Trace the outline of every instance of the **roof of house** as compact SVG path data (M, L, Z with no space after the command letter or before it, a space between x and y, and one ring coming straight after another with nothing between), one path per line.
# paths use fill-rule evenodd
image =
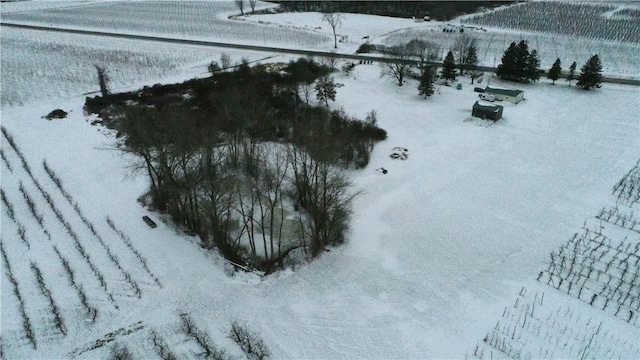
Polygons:
M509 96L513 96L515 97L524 92L521 90L508 89L491 87L487 86L485 89L485 92Z
M483 110L489 112L496 112L500 111L503 107L503 106L495 104L481 103L477 101L476 101L474 105L473 106L474 109L478 109Z

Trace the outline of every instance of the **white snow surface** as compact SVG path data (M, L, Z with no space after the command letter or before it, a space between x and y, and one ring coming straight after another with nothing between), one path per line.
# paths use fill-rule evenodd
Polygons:
M160 214L148 212L135 200L149 188L145 174L132 171L137 159L114 149L115 133L89 123L94 119L83 114L84 99L81 95L2 110L2 126L12 135L35 176L74 229L111 286L102 290L4 137L1 147L12 169L1 163L2 188L14 206L17 219L24 225L30 249L19 240L18 229L2 204L2 240L36 334L38 349L33 349L25 338L16 298L3 266L1 302L2 351L6 358L106 358L113 343L88 351L92 344L119 329L144 328L117 337L116 343L127 344L137 358L155 358L148 331L157 331L174 351L187 359L202 351L180 331L179 314L189 313L217 346L240 358L243 354L226 335L232 321L239 320L260 334L276 358L315 359L461 358L470 356L522 290L547 293L548 306L567 306L588 320L600 323L614 341L600 345L618 348L620 358L637 358L640 329L534 280L547 265L550 252L562 245L604 206L616 205L610 188L632 168L640 156L640 88L607 84L595 91L582 91L561 81L514 85L526 92L526 100L516 105L503 102L503 118L488 128L465 122L477 97L469 84L461 90L439 85L435 95L425 100L418 96L414 80L399 88L389 78L380 78L377 65L358 65L350 76L335 74L336 81L343 83L332 106L362 119L372 108L378 113L378 125L388 131L388 139L376 145L367 168L348 172L361 195L356 198L349 241L309 263L264 278L240 273L230 277L220 256L199 247L197 239L177 232ZM79 207L140 286L142 294L139 299L47 175L42 165L43 159L54 170ZM85 320L79 302L53 250L54 244L69 261L99 314L95 323ZM66 337L58 332L29 265L32 261L43 270L45 281L59 304L68 329ZM158 286L106 222L107 216L130 238L133 246L147 259L149 269L162 285ZM31 215L19 189L21 182L34 201L52 238L48 240ZM70 113L67 119L48 121L41 117L57 107ZM403 161L388 158L395 145L409 149L409 158ZM150 215L159 225L154 230L141 222L142 215ZM574 353L556 347L553 357L572 358ZM382 34L387 28L361 30L356 34ZM533 349L553 346L541 340L528 345ZM515 87L494 78L491 86ZM630 233L628 241L640 242L638 234ZM380 166L389 171L385 176L375 172ZM171 81L190 75L172 74ZM507 357L504 353L493 352L492 357Z

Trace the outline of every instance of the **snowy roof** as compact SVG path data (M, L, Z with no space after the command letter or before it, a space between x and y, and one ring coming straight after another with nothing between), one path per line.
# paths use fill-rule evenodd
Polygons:
M476 101L474 105L473 106L474 109L479 109L491 112L497 112L499 111L504 107L500 105L483 102Z
M485 89L485 92L509 96L517 96L524 92L521 90L511 89L501 88L491 87L487 86Z

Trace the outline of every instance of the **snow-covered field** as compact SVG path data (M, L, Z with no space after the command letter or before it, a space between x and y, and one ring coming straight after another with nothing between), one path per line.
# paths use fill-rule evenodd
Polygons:
M149 213L135 201L148 188L144 174L132 172L135 159L114 150L115 134L93 125L83 113L84 89L73 92L62 77L50 76L51 86L65 89L64 99L52 99L30 81L12 83L38 101L28 106L2 107L2 126L25 161L2 134L2 240L1 321L3 358L106 358L113 344L126 345L136 358L158 358L151 334L182 358L196 358L204 348L181 330L181 314L189 314L198 327L209 334L211 343L239 359L245 355L227 336L232 321L241 321L263 338L275 358L550 358L640 358L637 277L640 203L631 201L635 190L617 184L637 184L640 170L630 172L640 157L639 87L605 84L602 89L586 92L564 82L516 85L491 79L492 85L523 89L527 100L516 105L504 103L504 118L487 128L467 121L477 96L466 78L462 90L440 85L432 99L419 98L414 80L399 88L374 65L358 65L351 76L336 74L336 81L344 84L331 106L363 119L369 110L377 110L379 126L387 130L389 138L375 147L369 167L349 173L361 195L356 199L350 241L308 264L264 278L248 274L227 275L223 259L198 247L197 239L176 232L159 214ZM590 266L607 274L582 281L564 268L564 261L550 267L550 253L565 254L579 243L585 254L596 254L597 240L612 249ZM148 84L193 76L193 67L181 72L169 67ZM394 29L373 22L356 34L384 34ZM70 113L68 119L48 121L40 118L58 107ZM394 146L409 148L409 159L402 161L388 158ZM200 50L184 48L179 55L192 62ZM156 45L143 56L161 59L162 45ZM607 278L611 294L603 290L595 301L591 296ZM152 230L140 219L149 214L159 225ZM34 335L35 349L25 333L25 316ZM5 90L5 27L3 31L3 99ZM616 210L629 221L602 213L603 208ZM272 20L296 23L297 14L291 14ZM128 49L121 41L101 49ZM389 171L385 176L374 171L381 166ZM44 286L39 285L36 268L41 272ZM150 79L143 76L122 86Z
M113 39L102 37L60 33L53 37L49 33L40 31L10 28L2 28L2 106L7 107L34 103L44 99L65 98L86 93L97 92L98 88L96 65L105 68L110 78L111 87L115 92L128 90L133 86L153 85L158 79L164 79L179 72L187 71L192 76L207 76L207 65L212 61L220 62L220 56L224 53L230 56L233 63L240 63L243 58L251 62L275 55L242 51L212 49L208 47L174 44L170 45L138 40Z
M171 37L250 44L291 45L302 48L315 48L327 46L331 39L328 35L301 29L296 29L246 22L244 16L234 20L227 17L237 14L238 10L233 1L161 1L97 2L90 6L64 7L60 9L52 7L41 11L31 11L3 13L3 21L15 23L82 29L86 29L133 34L171 35ZM256 10L272 7L274 5L261 2L256 6Z

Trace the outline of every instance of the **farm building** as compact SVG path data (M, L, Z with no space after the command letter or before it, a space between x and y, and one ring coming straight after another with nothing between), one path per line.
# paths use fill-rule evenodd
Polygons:
M494 88L487 86L485 89L485 93L491 94L495 96L496 100L503 100L511 102L515 104L519 103L520 101L524 100L524 91L520 90L507 89L499 88Z
M502 117L503 110L503 106L499 105L485 103L481 103L476 101L472 109L472 116L485 119L498 120Z

